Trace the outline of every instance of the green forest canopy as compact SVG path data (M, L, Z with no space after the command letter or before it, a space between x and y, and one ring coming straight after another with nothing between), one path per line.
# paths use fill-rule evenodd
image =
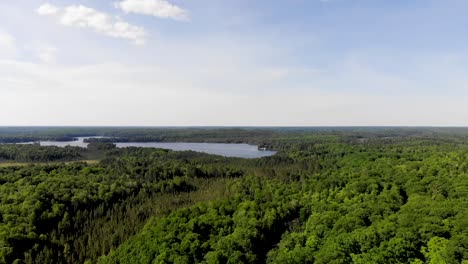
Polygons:
M77 160L88 154L86 149L58 149L51 147L8 145L7 153L16 153L5 158L18 162L37 162L31 165L0 167L0 263L324 263L468 263L468 129L454 128L317 128L264 128L257 130L253 128L153 129L133 129L104 128L100 133L96 127L92 133L85 129L56 128L46 131L0 133L8 138L83 136L83 130L93 135L108 135L130 140L137 137L175 139L194 141L231 140L264 144L281 151L274 156L258 159L225 158L201 153L134 148L116 149L106 144L92 150L100 153L101 161L95 165L83 162L61 163L57 161ZM56 161L50 164L39 163L45 161Z

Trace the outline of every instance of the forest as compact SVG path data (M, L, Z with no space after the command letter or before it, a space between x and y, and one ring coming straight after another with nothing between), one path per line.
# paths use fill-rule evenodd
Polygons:
M468 263L468 128L388 128L384 127L326 128L208 128L0 128L0 139L7 143L86 136L105 136L109 138L92 140L88 148L9 144L0 144L0 263L265 263ZM117 148L111 143L135 141L239 142L264 145L279 152L273 156L255 159L229 158L190 151L173 151L161 149Z

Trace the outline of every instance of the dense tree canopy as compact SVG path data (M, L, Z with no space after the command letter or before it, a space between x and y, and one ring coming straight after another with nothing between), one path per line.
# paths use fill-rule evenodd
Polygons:
M176 211L165 217L152 219L138 235L126 242L108 256L100 259L101 263L186 263L190 260L203 263L433 263L460 263L468 260L468 160L468 149L466 145L443 144L427 141L417 141L394 144L319 144L302 151L286 153L293 160L290 165L272 166L267 174L274 177L247 177L239 180L232 198L214 203L197 205L181 211Z
M72 160L80 158L85 151L85 149L77 147L71 147L69 146L61 148L62 147L42 147L37 144L26 144L22 145L8 144L0 145L0 161L4 160L5 161L32 162L62 161L68 160Z
M111 143L93 142L89 150L76 153L87 156L87 151L102 152L98 164L79 162L0 167L0 263L166 263L468 263L468 131L441 130L385 129L326 130L308 131L293 128L271 130L272 136L263 138L252 136L252 140L281 151L274 156L258 159L227 158L199 153L136 148L116 149ZM63 149L36 146L22 147L6 145L0 147L22 158L7 159L19 161L48 161L57 155L57 160L72 160L80 157L72 155L74 148ZM247 137L251 130L245 130L240 138ZM206 130L206 134L223 132ZM191 136L190 131L177 131Z

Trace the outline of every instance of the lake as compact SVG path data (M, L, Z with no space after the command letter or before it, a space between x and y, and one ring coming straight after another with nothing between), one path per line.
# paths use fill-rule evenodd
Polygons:
M253 145L245 144L212 143L199 143L177 142L127 142L123 143L115 143L117 147L121 148L128 147L134 147L157 148L168 149L176 151L185 151L189 150L228 157L253 158L258 158L275 155L276 151L264 151L258 150L257 146ZM39 142L41 146L60 146L58 147L73 146L82 147L86 148L88 144L84 142L84 139L93 138L100 138L98 137L78 137L78 140L74 141L66 141L62 142L58 141L43 141Z
M227 157L256 158L271 156L277 152L273 151L259 151L256 145L242 144L212 143L198 143L176 142L150 142L140 143L131 142L127 143L116 143L117 147L121 148L124 147L135 147L158 148L169 149L177 151L184 151L189 150L224 156Z
M61 147L70 146L81 147L86 148L88 144L84 142L85 139L94 138L104 138L102 137L77 137L78 140L74 141L41 141L38 143L42 146L56 146Z

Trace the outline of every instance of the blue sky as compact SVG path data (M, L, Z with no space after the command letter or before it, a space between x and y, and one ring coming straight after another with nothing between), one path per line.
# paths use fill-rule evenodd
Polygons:
M2 0L0 4L0 110L0 125L243 125L302 126L396 125L417 126L468 126L468 68L467 1L457 0L441 1L317 0L235 1L195 0L52 0L43 2L35 0Z

